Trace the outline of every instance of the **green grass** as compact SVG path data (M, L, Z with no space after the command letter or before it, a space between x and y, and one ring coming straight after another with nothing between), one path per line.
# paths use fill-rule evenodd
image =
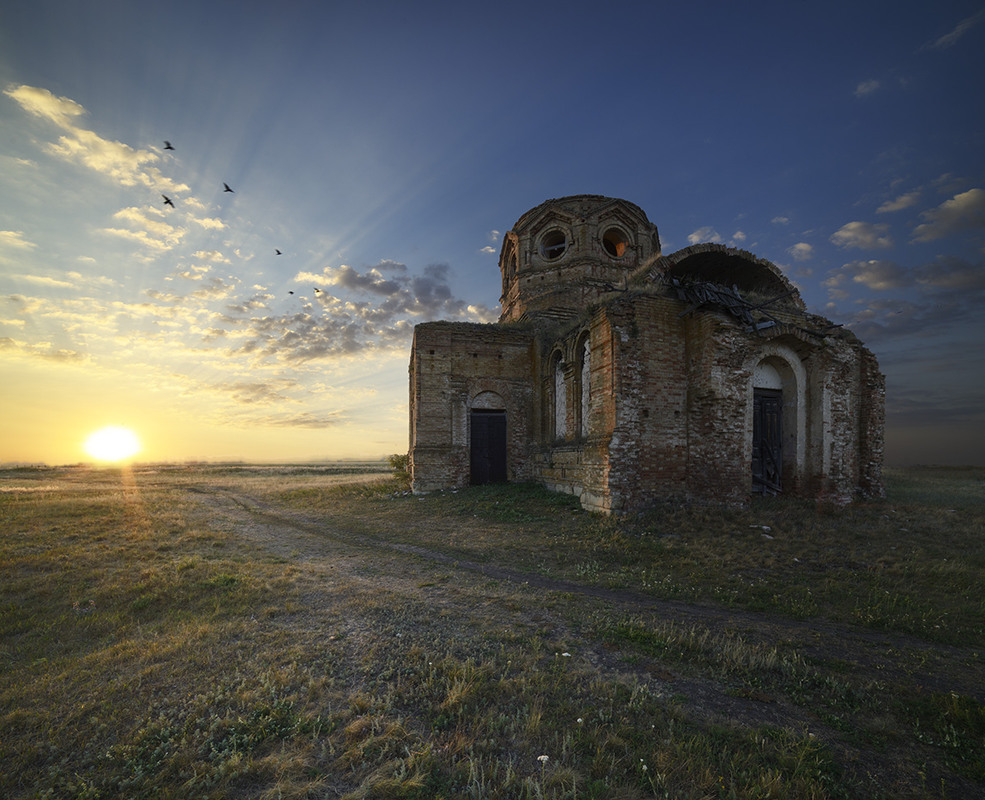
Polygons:
M741 510L667 505L632 517L604 518L581 511L574 499L527 485L500 485L413 498L386 480L341 484L319 470L148 469L142 471L16 470L0 477L0 776L10 798L325 798L826 798L971 797L985 793L985 713L982 702L985 608L979 587L985 556L985 470L890 470L887 500L833 511L776 498ZM271 536L261 527L285 519Z

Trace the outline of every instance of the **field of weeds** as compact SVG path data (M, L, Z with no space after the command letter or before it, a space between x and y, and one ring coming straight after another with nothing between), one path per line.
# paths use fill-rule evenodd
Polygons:
M316 468L23 469L0 472L0 792L9 798L864 798L975 797L985 795L985 592L985 468L889 470L886 500L833 511L789 499L766 499L741 510L670 505L629 517L605 518L583 512L572 499L527 485L497 485L414 498L386 476Z

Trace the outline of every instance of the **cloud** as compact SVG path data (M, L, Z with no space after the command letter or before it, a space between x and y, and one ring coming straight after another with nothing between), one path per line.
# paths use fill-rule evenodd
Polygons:
M942 334L953 350L955 339L967 338L974 340L980 327L980 310L985 304L985 263L974 264L956 257L942 257L911 269L892 262L875 260L851 262L834 272L824 282L832 302L828 306L829 317L846 321L853 331L869 344L884 340L898 341L902 337L924 337ZM855 284L888 295L874 298L847 291L848 284ZM846 312L838 310L836 302L852 301L852 309ZM895 290L905 290L905 296L889 294Z
M742 230L737 230L733 235L730 244L734 245L743 243L747 240L747 236Z
M944 173L933 181L932 184L937 191L941 194L952 194L966 188L970 182L968 179L949 173Z
M793 245L787 251L795 261L802 261L809 260L813 255L813 246L807 243L800 242Z
M227 282L221 278L215 277L205 283L202 287L197 289L188 296L201 300L219 300L228 298L233 292L236 286L236 282Z
M268 405L293 400L287 394L277 389L273 383L268 381L261 382L236 382L220 385L215 388L232 396L236 403L247 405Z
M326 267L322 273L299 272L294 278L295 282L312 284L322 290L315 295L320 306L337 310L343 299L326 290L332 288L344 290L348 293L371 295L383 301L376 305L353 303L350 307L366 318L374 321L391 320L400 315L429 319L475 317L470 308L476 309L484 322L493 313L481 306L468 306L464 301L454 297L449 284L450 268L445 264L435 264L425 267L423 274L415 275L409 273L404 265L393 262L383 262L363 273L345 264L337 268ZM383 275L384 271L390 273L390 277Z
M497 252L497 248L492 245L498 242L501 237L501 231L494 229L487 234L488 241L492 243L481 248L479 252L490 254L494 254Z
M881 85L880 80L872 79L859 83L854 92L855 96L859 98L867 96L877 91Z
M79 163L113 179L122 186L141 185L173 193L185 192L190 189L187 185L173 181L151 165L159 161L159 156L151 150L137 150L121 142L108 140L77 124L86 112L82 106L69 98L57 97L45 89L22 85L3 92L19 103L25 111L52 123L65 132L56 142L47 145L48 152L66 160Z
M721 235L710 226L704 226L689 234L687 238L690 245L707 242L714 243L720 243L722 239Z
M447 264L430 264L419 274L410 273L404 264L383 260L377 265L362 272L350 266L327 267L320 273L301 271L293 277L296 283L319 287L313 299L298 297L300 308L288 314L259 314L255 312L269 310L270 294L261 293L241 304L227 306L227 313L216 315L202 332L203 341L225 343L229 359L248 358L257 364L268 361L289 363L295 365L315 360L406 350L416 322L431 319L456 319L483 322L495 321L499 314L481 305L468 304L454 295L449 282L451 271Z
M70 279L75 285L95 287L97 286L108 287L119 287L120 283L115 279L105 276L94 274L82 275L84 274L74 271L66 272L66 277Z
M67 98L60 98L45 89L22 85L13 89L4 90L4 93L19 103L25 110L34 115L47 119L60 127L65 128L71 127L73 119L85 115L85 109L79 104Z
M930 264L921 266L914 270L914 275L918 284L935 290L958 293L967 298L972 293L985 293L985 264L974 265L962 259L953 257L940 257Z
M920 196L920 190L915 190L897 197L895 200L884 202L876 211L876 213L888 213L906 209L915 205Z
M866 249L873 249L884 248L892 246L892 239L886 234L889 226L884 224L874 224L857 221L853 221L843 226L830 237L830 241L840 247Z
M936 208L923 212L920 217L925 221L913 230L912 241L926 242L970 230L985 229L985 191L979 188L975 188L956 195Z
M370 269L367 273L363 274L346 265L342 265L336 269L326 268L323 274L323 280L326 285L339 287L352 290L368 292L385 297L390 297L401 291L401 282L391 279L384 278L381 272L377 269ZM313 276L316 283L318 276Z
M148 248L160 251L166 251L171 249L171 245L167 242L153 237L145 231L134 231L126 229L116 228L103 228L100 232L113 236L134 241Z
M184 230L164 221L162 212L156 208L152 210L132 207L122 209L114 214L113 218L124 222L153 234L166 241L176 241L184 236Z
M187 231L183 228L175 226L164 220L162 211L155 208L147 208L127 207L113 214L113 219L127 224L132 229L118 228L102 228L102 233L134 241L150 249L163 252L171 249L183 239Z
M207 251L201 250L192 254L192 258L193 258L203 261L208 261L214 263L231 263L229 258L217 250L211 250Z
M227 305L226 309L233 313L245 314L256 311L265 310L269 308L269 303L274 297L266 292L261 291L244 301L236 304Z
M281 414L251 417L248 423L251 427L322 429L338 425L346 420L341 412L335 412L319 414L308 412L293 414Z
M948 33L925 45L922 49L933 49L940 50L947 49L953 46L970 30L976 25L985 20L985 11L981 11L960 21L955 28Z
M209 271L210 271L211 267L207 265L201 266L193 266L189 269L178 273L178 277L188 280L194 280L192 281L202 280Z
M933 297L937 302L943 294L960 294L967 300L972 293L985 292L985 264L975 265L956 257L939 257L932 262L912 268L905 267L891 261L881 260L864 260L847 263L829 277L823 284L830 288L843 286L847 279L873 290L880 291L919 286L925 298Z
M83 363L89 360L86 354L66 348L56 348L49 342L30 343L16 340L3 336L0 340L0 350L9 355L20 356L28 359L77 364Z
M26 282L32 283L43 286L58 288L74 288L74 284L70 282L46 276L33 275L29 274L20 274L12 276Z
M0 232L0 247L4 247L18 249L32 249L36 247L35 243L25 239L23 233L19 231L12 231L4 230Z
M913 277L907 269L891 261L873 260L858 261L847 264L842 268L843 272L851 277L852 281L863 285L872 290L881 291L909 286L913 284Z
M226 224L222 220L215 218L209 218L194 218L193 221L202 227L208 230L222 230L226 228Z
M789 218L785 216L777 216L771 219L771 223L775 224L784 225L789 224Z

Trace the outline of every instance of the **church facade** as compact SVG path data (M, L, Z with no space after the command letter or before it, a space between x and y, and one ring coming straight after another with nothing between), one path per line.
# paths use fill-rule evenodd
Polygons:
M745 251L703 243L663 256L656 227L635 204L594 194L549 200L524 214L504 237L499 264L502 276L502 312L498 323L430 322L415 327L410 363L410 467L414 492L421 493L495 481L531 481L578 496L584 508L610 513L635 510L662 500L741 504L757 493L815 497L839 504L881 494L885 383L874 355L850 332L807 310L796 289L776 266Z

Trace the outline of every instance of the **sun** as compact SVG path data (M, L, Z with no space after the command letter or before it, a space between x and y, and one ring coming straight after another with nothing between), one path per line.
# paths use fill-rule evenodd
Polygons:
M141 448L140 443L135 433L128 428L117 426L108 426L91 433L85 442L84 447L89 455L98 461L111 462L118 462L127 460L137 454Z

